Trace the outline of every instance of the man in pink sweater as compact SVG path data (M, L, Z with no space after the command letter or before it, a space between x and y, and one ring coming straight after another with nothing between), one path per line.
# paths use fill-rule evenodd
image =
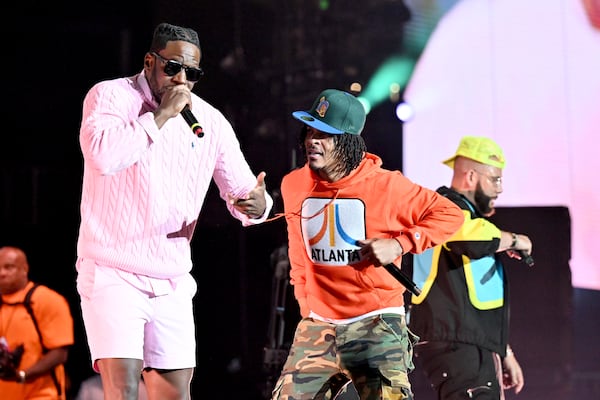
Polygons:
M77 247L77 284L93 367L101 376L106 400L137 399L141 372L151 399L190 399L190 380L196 363L195 334L192 299L196 291L196 283L190 273L192 266L190 243L211 179L215 182L231 214L245 226L264 222L274 202L266 191L264 171L255 176L246 161L231 125L219 111L190 91L203 74L200 67L201 51L197 33L192 29L161 23L155 29L151 45L143 60L143 70L134 76L100 82L91 88L84 99L80 138L84 167L81 207L81 222Z
M297 327L290 352L272 394L272 400L302 400L332 398L339 392L347 399L351 392L363 399L401 400L414 398L407 374L413 369L412 346L419 339L407 329L403 296L406 288L388 272L397 270L405 253L419 253L448 239L461 225L464 219L461 210L448 199L407 179L401 172L383 169L381 158L368 152L361 135L366 119L365 110L359 100L351 94L334 89L326 89L318 96L309 111L294 111L293 116L302 122L301 143L307 163L283 177L281 188L287 224L291 280L302 318Z

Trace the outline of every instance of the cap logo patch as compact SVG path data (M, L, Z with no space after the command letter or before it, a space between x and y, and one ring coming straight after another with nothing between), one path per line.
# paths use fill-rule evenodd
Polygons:
M300 116L300 119L307 121L314 121L315 119L313 117L307 116Z
M325 99L325 95L321 97L315 111L319 116L323 118L325 115L329 107L329 102Z

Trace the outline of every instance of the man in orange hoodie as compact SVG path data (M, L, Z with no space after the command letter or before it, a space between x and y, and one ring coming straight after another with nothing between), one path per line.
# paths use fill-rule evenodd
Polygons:
M272 400L334 398L337 392L346 399L352 393L356 396L389 400L414 398L407 374L413 369L412 346L419 339L409 331L406 325L403 295L406 288L385 269L400 267L403 253L419 253L448 239L463 223L464 218L460 209L448 199L407 179L401 172L383 169L381 158L368 152L361 135L366 119L365 109L357 98L343 91L328 88L318 96L310 110L293 112L293 116L302 122L301 143L307 163L283 177L281 188L287 224L291 280L302 318L297 327L290 352L272 394Z

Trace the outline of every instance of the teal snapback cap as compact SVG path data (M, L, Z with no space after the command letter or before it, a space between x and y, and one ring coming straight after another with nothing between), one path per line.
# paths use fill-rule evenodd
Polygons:
M366 116L365 108L359 100L351 94L337 89L326 89L319 94L309 111L296 111L292 113L292 116L305 124L325 133L334 134L342 134L346 133L356 135L360 135L364 127Z

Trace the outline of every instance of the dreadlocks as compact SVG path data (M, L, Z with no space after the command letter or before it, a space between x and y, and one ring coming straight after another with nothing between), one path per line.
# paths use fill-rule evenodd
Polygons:
M333 138L335 146L334 152L335 156L339 163L335 170L343 173L343 176L346 176L358 166L364 157L364 153L367 152L366 144L361 136L352 134L333 134ZM308 130L308 126L303 125L300 134L300 146L303 154L306 158L306 151L305 140Z

